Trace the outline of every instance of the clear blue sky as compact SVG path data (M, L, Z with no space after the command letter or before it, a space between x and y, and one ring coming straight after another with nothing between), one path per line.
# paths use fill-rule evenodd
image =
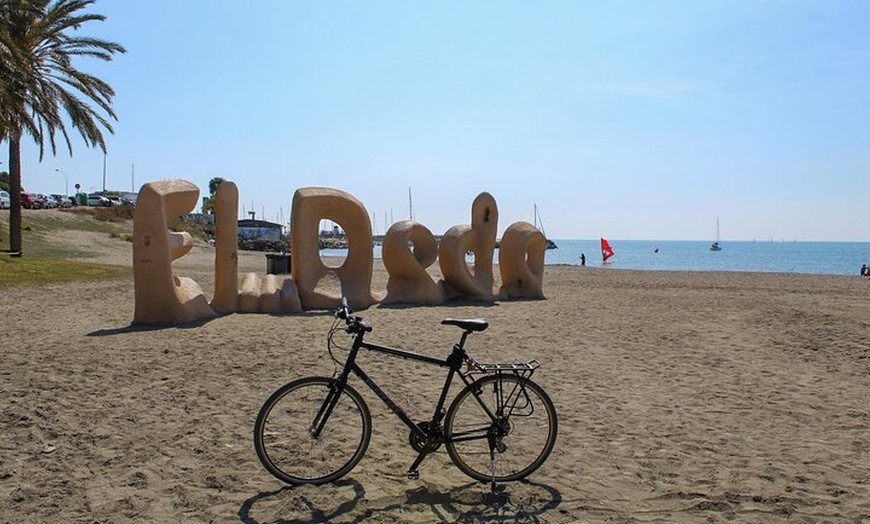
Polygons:
M159 179L182 178L197 184L206 196L208 180L218 175L239 184L241 205L267 220L288 222L292 195L298 187L325 186L346 190L364 202L380 234L385 222L408 218L408 189L412 191L415 218L437 234L470 221L470 203L480 191L492 192L500 207L499 233L516 220L532 222L535 203L552 238L711 239L719 215L723 239L870 240L870 2L825 0L457 2L147 0L99 0L92 10L109 16L105 23L88 25L82 33L121 42L129 51L109 64L81 61L78 67L100 75L116 88L117 134L108 138L107 189L128 190ZM72 159L63 150L40 163L32 145L24 150L24 186L32 192L59 193L75 182L88 191L102 188L103 154L76 142Z

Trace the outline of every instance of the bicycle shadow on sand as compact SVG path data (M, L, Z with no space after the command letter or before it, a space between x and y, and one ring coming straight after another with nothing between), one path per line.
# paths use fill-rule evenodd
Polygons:
M365 488L356 480L347 479L323 486L288 486L272 492L261 493L246 500L239 509L238 516L244 524L258 524L262 522L278 522L288 524L320 522L360 523L372 520L410 520L434 522L518 522L538 523L547 512L557 511L562 501L561 493L551 486L528 481L515 482L501 486L494 494L487 484L474 482L447 490L436 489L431 486L419 486L405 490L403 494L389 495L367 498Z

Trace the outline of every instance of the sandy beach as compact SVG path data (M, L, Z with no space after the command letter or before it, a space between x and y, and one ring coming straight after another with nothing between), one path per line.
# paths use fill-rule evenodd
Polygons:
M366 457L344 480L325 486L286 487L263 470L253 450L252 429L259 407L274 390L295 377L332 374L333 367L324 346L331 318L321 312L279 316L234 314L193 326L149 330L131 326L134 302L133 278L104 282L0 289L2 429L0 442L0 521L5 522L480 522L870 522L870 281L862 278L766 274L647 272L556 266L545 268L545 300L400 308L375 306L360 313L375 327L370 339L444 358L457 332L439 323L445 317L487 318L491 328L470 338L469 350L479 361L540 361L535 380L549 392L559 412L560 434L551 459L526 482L509 484L497 497L456 469L441 450L422 464L418 481L404 478L415 454L407 443L407 429L359 382L354 383L371 407L375 431ZM423 408L434 405L442 371L370 356L365 362L388 391ZM175 262L176 274L194 278L210 297L213 284L211 247L198 244L191 254ZM131 244L109 238L98 261L131 265ZM263 253L242 253L241 266L247 271L265 272ZM385 290L387 274L376 262L373 288Z

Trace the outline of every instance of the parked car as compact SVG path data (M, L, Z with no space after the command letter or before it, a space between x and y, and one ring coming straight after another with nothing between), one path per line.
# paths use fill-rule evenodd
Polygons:
M56 207L63 208L67 208L73 206L69 198L62 195L56 194L51 194L48 198L56 203Z
M115 206L121 206L134 205L131 201L123 197L119 196L110 196L106 197L109 198Z
M88 205L98 207L112 207L114 204L107 197L100 195L92 194L88 196Z
M37 198L42 201L42 207L47 209L52 208L58 208L58 203L47 195L37 194Z
M6 191L0 191L0 209L9 209L11 206L11 198L10 194Z
M21 207L28 209L40 209L44 207L43 202L36 194L24 192L21 192Z

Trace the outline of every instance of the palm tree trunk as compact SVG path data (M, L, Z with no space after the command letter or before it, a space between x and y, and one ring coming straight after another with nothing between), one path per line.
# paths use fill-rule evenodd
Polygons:
M9 224L10 252L15 256L20 256L22 252L22 218L21 195L22 188L21 179L20 134L12 132L9 137L9 157L10 195L11 205L9 219Z

